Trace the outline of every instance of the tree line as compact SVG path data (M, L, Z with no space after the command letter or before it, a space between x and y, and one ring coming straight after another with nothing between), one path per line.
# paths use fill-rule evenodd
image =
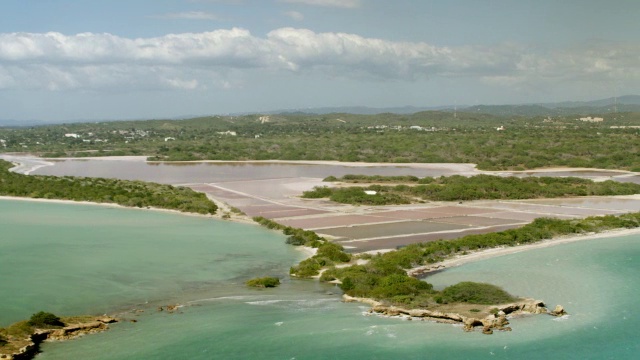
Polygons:
M49 199L56 199L118 204L123 206L144 208L151 207L203 214L215 214L217 207L206 195L185 187L178 187L148 182L100 178L78 177L66 176L62 177L18 174L8 170L14 165L6 161L0 159L0 195L22 197Z
M302 198L326 198L339 203L362 205L380 205L403 204L425 201L463 201L476 200L557 198L561 197L627 195L640 193L640 184L618 182L610 180L600 182L574 177L504 177L482 174L469 177L457 175L450 176L417 178L411 176L393 177L357 175L346 175L341 178L329 177L324 180L334 182L361 183L374 182L378 183L395 182L405 182L405 184L391 185L372 184L366 187L359 186L337 187L316 187L312 190L303 192Z

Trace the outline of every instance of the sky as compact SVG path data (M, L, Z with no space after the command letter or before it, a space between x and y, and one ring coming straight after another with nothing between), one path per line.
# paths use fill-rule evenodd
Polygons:
M533 103L590 100L640 93L640 0L189 0L0 0L0 119L56 121L142 119L343 106L387 107Z

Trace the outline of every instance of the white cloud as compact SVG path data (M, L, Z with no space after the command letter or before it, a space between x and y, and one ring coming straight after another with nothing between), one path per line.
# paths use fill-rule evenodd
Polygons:
M611 44L557 51L536 51L512 43L486 47L472 46L440 47L420 42L397 42L344 33L317 33L306 29L284 28L273 30L263 37L255 36L245 29L234 28L200 33L169 34L161 37L131 39L108 34L83 33L69 36L58 33L0 33L0 89L48 89L53 91L79 89L101 90L118 89L174 89L191 90L212 87L226 87L245 80L241 77L248 70L313 74L335 78L374 79L388 81L409 81L434 77L460 77L473 78L498 86L513 86L527 82L550 83L561 81L640 81L640 45ZM227 76L234 73L232 81Z
M357 8L361 6L361 0L279 0L279 2L285 3L300 4L316 6L332 7L345 8Z
M171 13L160 15L156 15L152 17L166 19L174 19L197 20L213 20L217 21L222 19L217 15L212 13L199 11L191 11L189 12Z
M288 11L283 14L290 18L296 21L300 21L304 20L304 16L302 13L295 11Z

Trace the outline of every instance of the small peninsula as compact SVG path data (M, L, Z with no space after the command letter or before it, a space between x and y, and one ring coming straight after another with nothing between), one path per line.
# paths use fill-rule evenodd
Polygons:
M40 351L40 344L45 341L60 341L74 339L87 334L91 334L101 332L107 330L110 324L118 322L118 320L109 316L90 316L58 317L53 314L40 311L34 315L28 320L18 322L0 330L0 359L17 360L22 360L33 359Z

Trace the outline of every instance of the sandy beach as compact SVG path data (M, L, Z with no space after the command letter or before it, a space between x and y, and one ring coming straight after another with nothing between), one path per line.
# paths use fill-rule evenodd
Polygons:
M221 220L231 221L255 225L259 225L248 217L234 214L230 214L231 218L226 218L222 217L226 214L224 207L219 207L218 211L214 215L183 212L176 210L148 207L142 208L125 206L113 203L101 203L85 201L62 200L58 199L45 199L22 197L0 196L0 200L26 201L31 202L56 203L61 204L84 205L108 207L126 209L163 212L188 216L192 216L210 218ZM220 203L214 201L216 205L220 205Z
M596 239L617 237L640 234L640 227L633 229L621 229L581 235L563 236L557 238L545 240L537 243L512 247L502 247L473 252L463 255L459 255L444 261L414 268L408 271L408 275L419 274L427 274L430 272L439 271L469 263L506 255L537 249L551 247L564 244Z

